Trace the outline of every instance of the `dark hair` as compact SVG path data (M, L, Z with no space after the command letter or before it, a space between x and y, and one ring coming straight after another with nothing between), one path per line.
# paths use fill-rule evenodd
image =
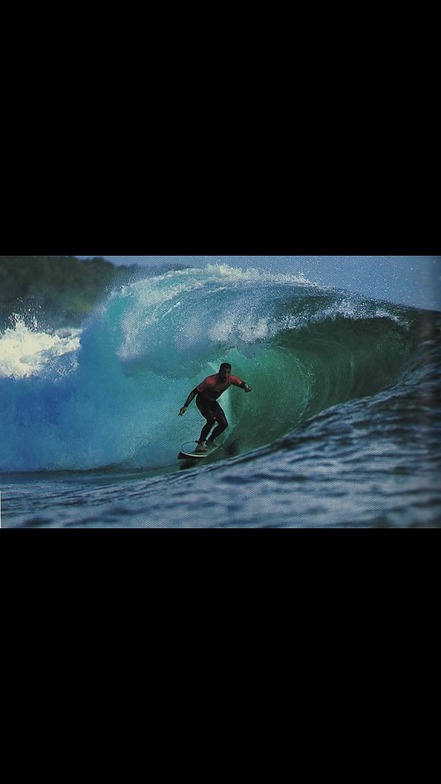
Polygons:
M220 370L225 369L227 368L231 370L232 368L231 364L229 363L222 363L220 366Z

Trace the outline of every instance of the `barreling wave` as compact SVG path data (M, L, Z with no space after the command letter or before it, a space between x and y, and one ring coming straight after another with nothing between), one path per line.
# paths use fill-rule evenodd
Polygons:
M145 468L162 470L173 465L181 443L199 435L202 419L194 404L183 419L177 415L190 390L206 376L216 371L223 360L231 362L235 374L252 384L253 394L245 395L233 388L224 394L221 401L231 425L225 436L225 447L242 453L274 442L326 408L357 398L372 396L396 382L411 365L421 333L422 314L410 308L369 301L342 291L319 288L300 276L276 274L254 270L241 271L225 265L213 265L203 269L182 269L125 285L114 292L84 325L81 333L42 332L19 325L0 337L0 387L2 442L0 472L91 470L111 466L130 469ZM229 453L218 449L219 458Z

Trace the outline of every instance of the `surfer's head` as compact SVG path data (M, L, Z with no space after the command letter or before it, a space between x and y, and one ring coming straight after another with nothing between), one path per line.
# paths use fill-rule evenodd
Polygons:
M222 363L220 366L219 372L219 376L224 380L228 379L231 373L232 366L228 363Z

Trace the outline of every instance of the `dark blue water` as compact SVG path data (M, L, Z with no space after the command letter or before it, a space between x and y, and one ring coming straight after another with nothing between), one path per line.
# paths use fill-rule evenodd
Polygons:
M273 527L438 526L441 522L441 398L440 313L367 298L344 290L311 285L303 276L256 270L243 271L227 265L209 265L205 268L174 271L136 282L114 292L78 331L61 335L18 324L0 339L0 395L3 439L0 460L3 527ZM194 403L182 419L177 415L190 390L207 375L216 371L221 361L230 361L234 373L252 384L251 395L232 388L220 399L230 423L220 448L204 461L188 465L176 460L182 443L197 439L203 421Z

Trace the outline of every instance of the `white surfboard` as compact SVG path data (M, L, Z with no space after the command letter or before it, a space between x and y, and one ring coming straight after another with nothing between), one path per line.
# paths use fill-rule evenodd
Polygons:
M217 449L217 445L213 446L212 448L208 448L206 452L198 452L191 449L191 444L194 442L186 442L182 447L181 451L178 456L178 459L202 459L207 457L213 453Z

